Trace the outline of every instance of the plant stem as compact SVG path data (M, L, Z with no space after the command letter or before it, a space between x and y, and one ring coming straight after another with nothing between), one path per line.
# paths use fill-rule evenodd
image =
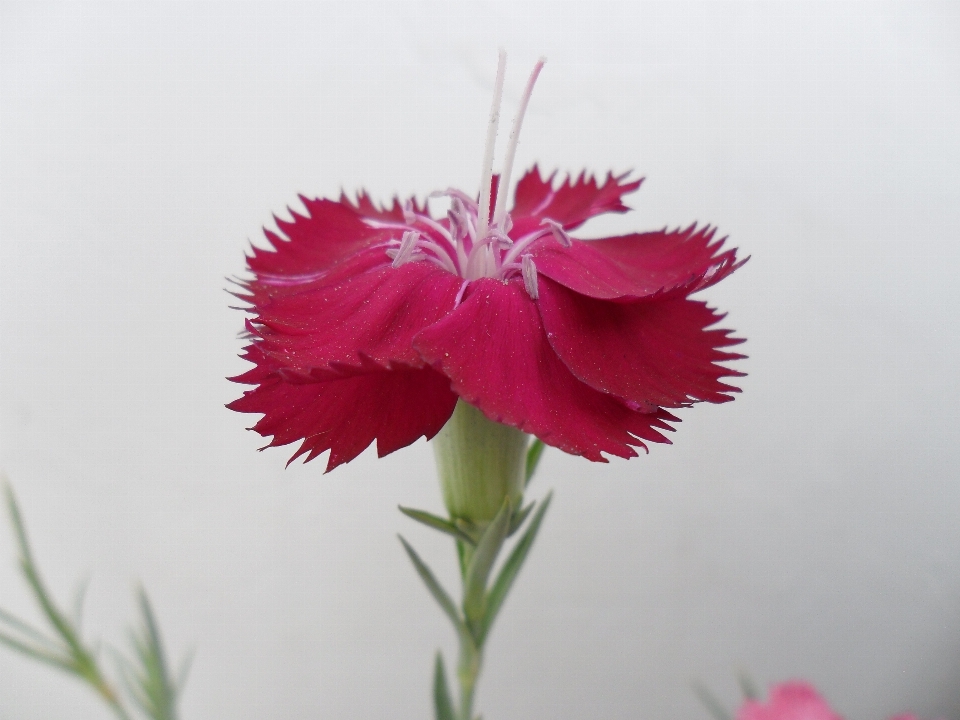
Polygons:
M458 677L460 685L460 720L473 720L472 712L475 686L481 669L482 661L482 650L477 647L471 636L465 635L460 637L460 657L458 671Z

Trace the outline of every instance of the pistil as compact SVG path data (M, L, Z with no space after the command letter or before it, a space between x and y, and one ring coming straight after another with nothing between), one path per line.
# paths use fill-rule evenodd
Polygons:
M506 59L506 52L501 49L499 53L497 74L495 84L490 116L488 124L481 176L479 217L478 226L478 235L481 239L486 235L490 210L492 170L495 143L498 127L505 73Z

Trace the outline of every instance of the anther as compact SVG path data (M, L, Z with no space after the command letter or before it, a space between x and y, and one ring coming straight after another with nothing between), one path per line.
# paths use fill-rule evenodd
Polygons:
M413 260L414 251L416 250L420 237L419 233L415 231L408 231L404 233L399 249L393 257L392 267L397 268L408 262ZM390 249L387 254L391 255Z
M533 301L538 299L538 281L537 270L531 254L524 254L522 257L522 274L526 291Z
M561 224L554 221L548 218L544 218L541 222L541 225L548 225L553 236L563 247L568 248L572 246L572 240L566 232Z

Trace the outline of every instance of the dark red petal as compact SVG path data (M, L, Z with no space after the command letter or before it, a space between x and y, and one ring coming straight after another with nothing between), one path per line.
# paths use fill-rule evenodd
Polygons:
M729 394L740 390L719 381L721 377L743 375L716 363L742 358L740 354L725 352L719 349L738 344L743 340L731 337L728 330L706 330L724 317L700 302L682 298L625 303L593 299L573 292L546 278L540 278L538 306L551 346L575 376L595 389L636 403L678 408L695 401L722 402L732 400Z
M575 181L569 177L554 190L553 183L555 172L545 180L541 178L539 170L535 164L518 182L515 194L515 201L511 216L518 234L528 232L527 224L535 229L544 217L552 219L569 229L579 226L592 217L609 212L623 213L629 209L622 201L623 196L638 189L643 179L624 183L626 175L614 176L610 172L602 185L596 179L583 173Z
M310 292L322 287L340 282L347 278L361 274L373 269L388 266L391 262L386 253L386 246L378 244L343 258L323 270L310 273L281 275L266 275L249 280L236 281L247 293L231 293L255 307L264 307L277 298Z
M626 297L639 298L659 294L687 295L717 283L742 265L746 261L736 262L736 249L721 250L725 239L714 240L715 230L708 226L698 230L695 225L683 230L648 232L588 241L574 241L572 247L564 248L550 238L536 241L531 247L538 272L583 295L606 299Z
M665 421L677 419L657 407L650 414L632 410L617 398L598 392L575 378L557 356L547 339L539 313L519 281L507 283L485 278L471 283L469 296L451 315L420 333L413 343L427 361L432 362L450 378L453 391L480 409L491 419L536 435L545 442L572 454L582 455L594 461L606 461L601 452L628 458L637 454L634 447L646 447L640 438L655 442L669 442L658 430L671 430Z
M373 366L370 371L320 382L294 384L286 382L275 372L260 380L250 377L243 382L259 382L260 385L226 407L240 412L263 413L263 418L252 428L264 436L274 436L267 447L279 446L302 440L301 445L290 461L307 453L306 462L330 449L326 472L352 460L376 439L379 457L411 444L422 436L430 439L440 430L452 414L457 398L450 390L447 378L428 367L419 369L399 367L388 370Z
M265 229L265 234L273 249L254 248L252 256L248 256L248 266L261 280L308 277L325 271L338 261L388 236L388 231L371 228L352 205L325 199L310 199L300 196L307 211L305 216L291 211L292 221L275 218L278 227L285 238Z
M307 373L312 369L327 367L334 363L359 365L362 354L386 367L393 361L416 367L424 365L421 357L412 348L412 338L424 328L451 313L463 280L426 261L407 263L400 268L382 267L295 295L277 298L260 309L260 315L255 322L269 331L260 333L264 350L278 359L284 367Z

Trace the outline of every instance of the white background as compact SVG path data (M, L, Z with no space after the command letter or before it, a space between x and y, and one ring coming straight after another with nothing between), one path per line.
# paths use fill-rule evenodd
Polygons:
M3 3L0 7L0 465L15 484L49 585L66 604L76 580L90 574L86 634L123 647L137 580L150 591L173 657L197 650L183 705L183 719L428 718L431 657L438 646L453 655L453 634L408 565L394 534L401 530L452 585L453 550L395 511L398 503L441 510L429 447L422 442L379 462L371 452L324 478L322 461L285 468L286 449L258 453L250 418L223 409L241 390L223 378L241 372L241 313L230 310L225 277L243 272L243 252L300 192L321 197L365 187L377 198L455 187L476 191L498 45L510 52L504 116L512 117L526 74L540 53L549 59L530 107L517 163L577 172L633 169L648 178L628 215L586 226L590 234L712 222L753 260L706 296L748 340L743 393L734 403L686 410L673 446L604 466L548 451L531 494L556 489L555 505L490 642L478 703L486 718L708 718L689 688L699 678L732 706L740 667L764 683L796 676L813 680L848 720L882 719L908 708L925 717L960 718L960 339L960 13L955 3L574 3L349 3L311 4ZM3 651L0 655L0 719L107 718L85 687ZM34 617L5 524L0 529L0 606Z

